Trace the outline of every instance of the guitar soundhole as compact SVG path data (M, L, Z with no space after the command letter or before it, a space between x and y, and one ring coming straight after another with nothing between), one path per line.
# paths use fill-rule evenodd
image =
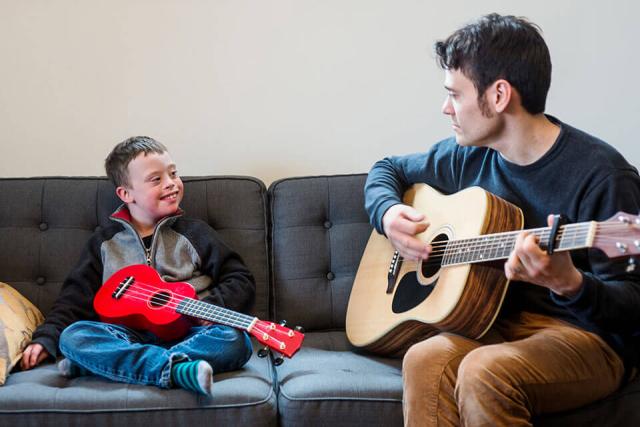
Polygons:
M155 294L151 297L149 301L152 308L158 308L164 306L169 302L171 295L168 291L162 291Z
M446 234L442 233L434 238L431 242L432 248L432 256L425 262L421 263L421 268L422 276L427 278L432 277L438 272L441 266L442 255L446 246L446 242L448 242L449 238Z

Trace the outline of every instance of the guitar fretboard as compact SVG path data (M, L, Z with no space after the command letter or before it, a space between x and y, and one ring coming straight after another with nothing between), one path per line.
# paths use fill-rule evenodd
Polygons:
M517 238L521 231L510 232L485 235L473 238L448 241L444 250L441 265L447 266L506 259L514 249ZM552 243L555 251L563 251L591 247L597 222L588 222L584 223L571 224L559 227L555 242L549 242L551 227L526 230L539 238L539 245L546 249Z
M184 298L175 310L179 313L225 325L240 329L247 330L257 321L257 318L243 314L201 301L190 298Z

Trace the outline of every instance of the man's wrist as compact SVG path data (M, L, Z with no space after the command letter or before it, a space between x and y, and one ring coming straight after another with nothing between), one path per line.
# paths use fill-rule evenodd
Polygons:
M582 288L584 282L582 273L578 269L574 268L570 277L567 281L563 282L563 286L559 288L553 290L554 293L565 298L570 299L574 297L579 294Z

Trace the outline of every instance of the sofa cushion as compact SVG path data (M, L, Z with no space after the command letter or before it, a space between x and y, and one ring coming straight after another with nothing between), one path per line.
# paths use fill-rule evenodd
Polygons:
M275 426L277 409L272 366L267 358L261 359L254 355L241 370L215 375L213 393L211 398L181 389L163 390L153 386L133 385L111 381L93 376L86 376L69 379L60 375L54 363L49 363L32 370L11 374L4 387L0 387L0 425L43 426L89 425L93 427L120 425L124 426L181 425L242 425Z
M401 360L380 357L354 352L343 331L307 333L304 345L294 358L286 361L276 368L279 385L278 402L281 426L299 426L304 419L304 426L338 425L342 426L353 425L401 426L403 422L402 413L402 393Z
M363 205L363 187L367 175L361 175L325 176L286 179L274 182L270 187L272 234L272 261L273 311L275 320L284 319L291 324L302 325L306 331L344 329L347 303L355 274L371 230Z
M13 367L19 360L35 329L44 320L42 315L38 309L9 285L0 282L0 385L4 384L6 378Z

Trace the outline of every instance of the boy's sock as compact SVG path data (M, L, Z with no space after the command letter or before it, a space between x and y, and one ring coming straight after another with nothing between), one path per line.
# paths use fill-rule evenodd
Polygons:
M57 367L61 375L68 378L72 378L80 376L91 375L91 372L73 362L67 358L63 358L58 362Z
M173 365L171 371L171 378L174 385L181 388L193 391L199 394L206 395L211 395L213 384L213 372L211 367L205 360L190 361L180 362Z

